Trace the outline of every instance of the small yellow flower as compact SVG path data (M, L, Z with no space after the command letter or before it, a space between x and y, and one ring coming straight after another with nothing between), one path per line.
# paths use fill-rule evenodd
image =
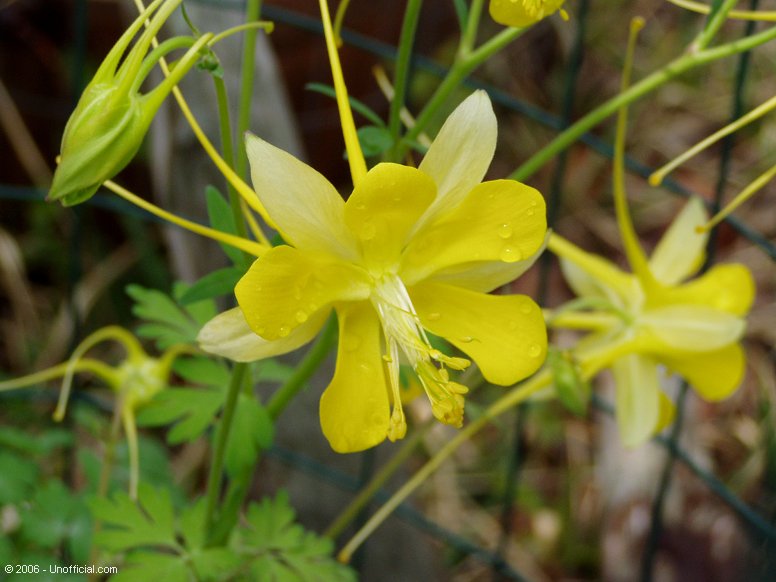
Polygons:
M603 348L616 379L616 416L624 444L631 446L638 445L665 425L672 415L672 405L660 389L658 363L683 376L704 399L714 401L728 397L741 382L745 367L745 357L739 341L745 330L745 316L751 306L754 295L753 279L748 269L740 264L717 265L696 279L687 281L701 266L709 233L697 231L709 219L700 199L692 199L676 218L647 261L634 238L623 236L634 274L624 272L606 259L585 252L553 234L548 247L561 257L561 265L566 279L576 294L592 305L607 306L612 317L596 331L581 341L576 351L590 355Z
M562 15L567 17L561 7L566 0L490 0L489 9L492 18L497 22L506 26L522 28L529 26L560 10Z
M325 177L287 153L250 134L246 146L256 193L289 244L273 248L257 260L235 289L239 307L218 316L204 327L199 338L203 349L243 362L291 351L315 336L334 307L339 319L339 353L334 378L320 400L321 426L332 447L339 452L356 451L405 436L406 426L400 398L399 367L402 357L416 371L439 421L461 426L466 388L450 379L448 369L460 370L469 365L468 359L446 356L429 344L428 332L444 338L477 362L486 379L500 385L512 384L535 372L546 354L546 333L539 308L526 296L493 296L486 293L512 280L528 268L542 248L546 231L545 206L542 196L534 189L510 179L482 182L496 145L496 121L488 96L480 90L464 101L449 117L418 168L382 162L368 171L345 203Z

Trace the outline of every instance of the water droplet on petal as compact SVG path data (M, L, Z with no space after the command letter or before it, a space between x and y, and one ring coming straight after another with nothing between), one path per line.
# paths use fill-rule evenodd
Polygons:
M376 228L374 224L370 223L366 223L361 227L360 237L362 240L367 241L374 239L376 235Z
M308 320L308 315L303 311L297 311L295 317L298 323L303 323Z
M528 349L528 355L533 358L537 358L541 355L542 351L541 347L537 344L532 344Z
M526 315L530 314L532 310L532 304L527 301L526 301L521 304L520 309L521 313L522 313Z
M287 326L281 326L278 331L278 335L282 338L283 337L287 337L290 333L291 329Z
M293 298L296 300L300 300L302 296L301 288L296 286L293 290Z
M509 223L504 223L499 227L498 232L498 236L503 239L507 239L511 238L513 234L513 230Z
M528 209L525 214L530 217L535 215L535 210L531 209Z
M520 251L512 247L507 246L503 248L499 256L502 261L509 263L519 261L522 257Z
M460 338L459 341L463 343L470 343L473 341L473 337L469 336L464 336Z
M510 320L507 325L508 329L510 330L514 330L518 328L518 322L514 320Z
M427 319L430 321L436 321L440 319L441 318L441 314L437 312L432 312L427 315Z
M354 352L360 347L361 341L359 337L352 335L347 335L343 340L343 350L347 352Z
M357 210L362 211L366 209L366 204L362 202L355 204L356 211Z

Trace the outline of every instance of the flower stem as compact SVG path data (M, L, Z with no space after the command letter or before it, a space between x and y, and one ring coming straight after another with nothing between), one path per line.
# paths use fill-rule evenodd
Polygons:
M255 73L255 59L257 32L256 28L246 29L243 41L243 51L241 67L241 79L237 125L237 133L241 142L245 133L249 128L251 117L251 106ZM245 19L246 23L251 23L259 20L261 11L261 0L246 0ZM244 147L239 147L236 163L236 173L244 179L247 171L247 157Z
M405 102L410 64L419 15L423 0L408 0L405 11L398 51L394 81L394 96L390 103L389 124L389 130L394 144L392 154L393 161L397 161L399 152L399 135L401 127L401 113Z
M216 433L212 460L209 473L207 489L205 521L205 533L213 532L213 526L216 520L216 508L221 487L226 451L231 427L240 393L248 366L244 363L238 363L233 366L231 380L228 389L222 415Z
M692 53L684 54L627 89L619 93L580 119L560 134L546 146L535 154L513 172L509 177L515 180L524 181L531 177L553 157L573 144L585 133L616 112L621 107L637 100L683 73L694 68L726 57L745 52L776 38L776 26L757 34L722 45Z

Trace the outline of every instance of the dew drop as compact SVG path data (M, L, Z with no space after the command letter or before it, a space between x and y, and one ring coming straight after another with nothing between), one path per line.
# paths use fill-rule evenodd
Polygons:
M258 335L263 336L266 332L266 328L264 327L260 327L255 330Z
M301 310L298 310L295 316L297 322L302 323L306 322L308 318L308 314Z
M518 322L514 320L510 320L507 325L508 329L513 331L514 330L518 328Z
M509 263L519 261L522 257L520 251L512 247L507 246L503 248L499 256L502 261Z
M536 358L540 356L542 351L540 346L537 344L532 344L528 349L528 355L533 358Z
M437 321L441 318L441 314L437 312L432 312L428 314L427 319L430 321Z
M287 337L290 333L291 329L287 326L281 326L278 331L278 335L281 337Z
M376 232L376 227L371 223L367 223L363 225L360 234L360 238L365 241L368 241L374 239Z
M296 286L293 290L293 298L296 300L300 300L302 296L301 288Z
M344 338L343 343L343 349L347 352L353 352L357 350L361 342L359 337L353 335L349 335Z
M525 214L530 217L535 215L535 210L531 209L528 209Z
M366 209L366 204L362 202L355 204L356 211L357 210L362 211Z
M460 338L459 341L463 343L470 343L473 341L473 337L469 336L464 336Z
M525 314L526 315L530 314L532 310L532 307L530 303L526 301L521 304L520 309L521 313Z
M507 239L511 238L513 234L513 230L509 223L504 223L499 227L498 232L498 236L503 239Z

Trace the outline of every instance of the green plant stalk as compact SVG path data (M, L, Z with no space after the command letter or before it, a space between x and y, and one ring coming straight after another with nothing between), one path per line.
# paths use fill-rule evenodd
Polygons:
M479 28L479 22L483 8L484 0L473 0L468 13L468 17L466 23L459 45L458 54L461 58L469 55L475 46L477 33Z
M692 51L704 50L711 42L721 27L726 21L729 13L735 6L739 0L725 0L719 9L711 14L705 25L696 38L691 44L690 49Z
M338 516L322 535L333 539L339 536L344 530L358 515L391 476L398 470L414 451L430 427L436 423L433 418L416 429L410 438L406 439L397 453L386 463L380 469L368 483Z
M255 71L255 53L257 33L257 29L249 29L245 31L241 71L241 83L239 99L238 120L237 126L239 139L242 140L245 133L249 128ZM246 0L245 22L249 23L259 20L261 11L261 0ZM244 179L247 171L247 156L243 147L238 149L235 172Z
M507 28L493 37L474 51L464 55L459 52L459 57L453 65L447 75L417 118L415 124L406 134L402 150L402 154L406 153L407 143L412 143L425 129L451 94L474 69L522 35L526 29Z
M696 67L730 56L750 50L776 38L776 26L758 34L709 49L686 53L614 97L587 114L561 133L552 141L515 170L508 178L524 182L533 175L556 155L571 146L585 133L615 113L618 109L639 99L683 73Z
M329 353L336 337L337 327L335 318L331 318L327 323L317 341L309 350L292 375L281 388L277 390L267 405L268 412L273 421L277 419L291 400L296 396ZM236 522L242 505L249 488L251 479L259 460L258 457L254 466L233 478L229 484L219 519L211 530L211 544L218 545L225 543L232 528Z
M233 368L231 380L229 385L221 419L217 429L213 451L213 456L209 472L206 498L205 529L206 537L212 531L216 518L216 510L222 481L226 450L237 404L245 375L248 365L244 363L236 363Z
M392 155L393 161L398 161L399 147L399 136L401 128L401 121L400 114L405 102L407 90L409 69L420 10L422 6L422 0L408 0L404 16L401 35L398 50L394 80L394 96L390 104L389 121L388 126L393 142Z
M272 396L267 405L267 411L272 419L276 420L285 409L289 402L303 389L307 382L329 353L337 336L337 325L336 318L330 317L323 329L316 343L312 346L289 379Z

